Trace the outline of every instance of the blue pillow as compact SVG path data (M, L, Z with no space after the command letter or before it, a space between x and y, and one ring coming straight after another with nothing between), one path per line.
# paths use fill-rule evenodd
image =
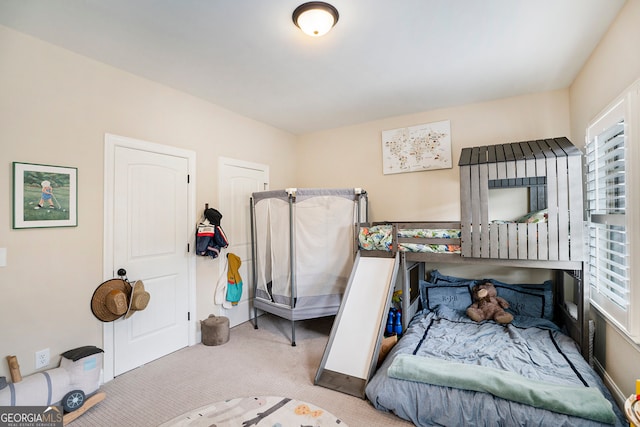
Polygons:
M512 314L553 320L553 296L552 281L546 281L541 284L523 285L500 282L494 279L485 279L493 284L496 288L499 296L507 300L510 306L508 310Z
M432 270L430 273L430 280L433 284L444 282L449 283L466 282L470 282L474 279L458 278L460 277L442 275L438 270Z
M468 284L470 289L477 283L481 283L487 281L491 282L496 288L499 296L505 299L510 305L509 312L516 315L523 315L531 317L553 320L554 307L552 281L546 281L541 284L511 284L491 279L475 280L464 278L443 275L437 270L430 271L430 279L432 286L436 284L442 286L460 284ZM441 290L434 300L445 298L445 292ZM423 301L423 307L430 308L426 304L421 290L421 297Z
M452 309L465 311L472 302L471 291L471 287L477 282L473 281L450 283L442 281L438 284L420 280L419 284L421 301L423 309L433 310L436 306L441 305L446 306Z

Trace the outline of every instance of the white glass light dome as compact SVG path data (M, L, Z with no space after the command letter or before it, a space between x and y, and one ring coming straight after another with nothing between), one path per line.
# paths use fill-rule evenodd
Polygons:
M339 17L338 12L332 5L322 2L308 2L297 7L293 13L293 21L304 33L314 37L319 37L327 33L335 24Z

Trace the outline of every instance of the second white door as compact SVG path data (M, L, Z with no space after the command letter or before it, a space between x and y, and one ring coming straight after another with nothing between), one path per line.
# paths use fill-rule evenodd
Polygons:
M269 172L268 166L226 158L220 158L219 165L219 172L220 194L219 209L223 216L221 224L229 240L230 245L227 251L236 254L241 260L240 275L243 280L243 291L241 300L237 306L229 309L220 308L221 314L230 319L230 325L234 326L247 321L252 317L251 295L251 286L253 282L251 265L252 261L251 244L250 199L253 192L268 190Z

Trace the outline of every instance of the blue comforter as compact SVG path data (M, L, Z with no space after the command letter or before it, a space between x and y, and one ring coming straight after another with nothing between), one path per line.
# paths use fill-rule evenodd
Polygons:
M512 324L504 326L492 322L474 323L464 313L438 306L435 311L429 311L416 315L404 336L396 345L367 386L365 394L377 409L393 413L420 426L455 426L470 425L479 426L516 425L539 426L595 426L608 425L584 418L567 415L497 397L491 394L389 377L388 370L397 354L407 354L441 359L454 362L494 368L512 372L529 379L553 384L577 387L597 387L610 402L614 401L600 379L583 358L573 340L561 332L555 324L543 319L516 316ZM619 409L613 402L612 407L617 417L615 425L627 425Z

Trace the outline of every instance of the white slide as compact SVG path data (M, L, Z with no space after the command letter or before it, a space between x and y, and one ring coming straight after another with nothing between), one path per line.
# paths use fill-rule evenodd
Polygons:
M315 384L359 397L364 397L364 389L375 368L382 339L391 298L396 280L399 262L399 254L394 257L362 257L359 253L354 264L350 279L337 316L334 322L322 360L315 379Z

